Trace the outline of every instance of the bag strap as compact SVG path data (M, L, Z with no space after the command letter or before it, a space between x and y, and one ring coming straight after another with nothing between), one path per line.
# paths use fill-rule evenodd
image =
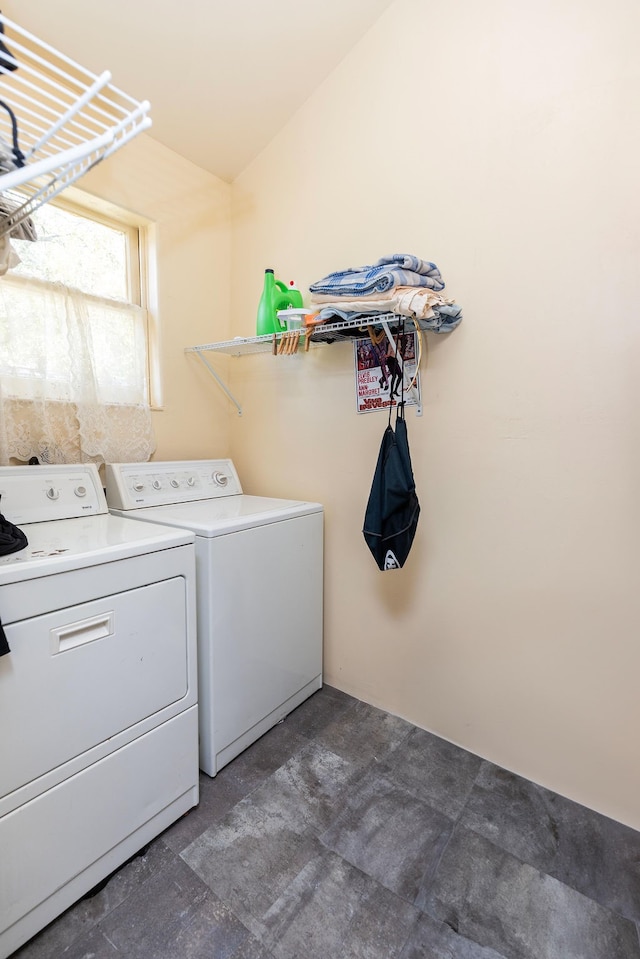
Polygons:
M396 331L395 340L395 359L400 368L400 399L395 407L396 413L396 424L398 419L404 419L405 404L404 385L404 354L401 345L404 341L405 327L404 319L403 318ZM391 426L391 420L394 403L390 402L389 409L389 421L388 425ZM394 397L390 397L391 402Z
M400 382L400 393L401 399L398 405L399 408L397 416L399 415L401 419L404 419L405 411L405 394L404 369L406 344L405 331L405 322L403 318L400 327L400 336L399 334L400 348L399 350L400 356L401 377Z

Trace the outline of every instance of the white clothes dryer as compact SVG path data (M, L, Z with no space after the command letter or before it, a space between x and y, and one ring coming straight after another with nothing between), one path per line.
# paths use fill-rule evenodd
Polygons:
M5 517L25 532L29 545L0 559L0 616L10 651L0 657L0 958L3 959L198 802L198 754L194 536L186 530L139 523L110 515L96 465L0 467L0 508Z
M323 507L317 503L269 498L244 494L233 462L227 459L133 464L106 464L106 495L111 512L195 532L200 746L200 768L211 776L322 686L323 572Z

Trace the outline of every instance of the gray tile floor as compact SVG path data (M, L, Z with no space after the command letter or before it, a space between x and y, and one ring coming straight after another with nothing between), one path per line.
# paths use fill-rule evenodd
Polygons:
M326 686L212 779L202 776L200 805L177 822L91 896L80 901L14 955L22 959L381 959L640 959L640 834L499 768L401 720Z

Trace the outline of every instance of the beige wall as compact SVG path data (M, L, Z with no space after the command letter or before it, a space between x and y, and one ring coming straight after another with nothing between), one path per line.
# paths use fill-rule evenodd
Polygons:
M157 256L157 278L150 278L157 294L157 307L154 311L159 333L159 360L163 407L152 414L157 442L155 459L182 459L226 454L229 443L229 420L225 398L214 386L210 374L194 354L185 355L184 347L228 338L230 326L230 186L143 134L81 180L82 189L150 220Z
M352 347L338 344L293 357L256 356L231 361L228 376L245 410L239 419L229 408L231 450L249 492L318 499L326 505L325 680L635 827L640 827L640 604L639 573L640 407L638 395L640 272L637 265L639 210L638 56L640 7L629 0L450 1L398 0L285 129L233 185L232 334L253 334L263 269L306 286L331 270L368 263L389 252L410 252L435 261L466 315L461 327L448 337L430 336L423 368L424 416L408 415L409 436L422 513L415 545L403 571L379 573L361 536L362 519L385 417L355 414Z

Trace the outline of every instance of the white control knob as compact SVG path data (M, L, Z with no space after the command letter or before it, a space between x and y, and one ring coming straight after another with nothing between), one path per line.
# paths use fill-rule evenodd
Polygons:
M81 498L86 496L87 492L87 490L85 486L80 485L80 486L75 487L74 492L76 496Z
M144 483L143 483L139 481L133 484L133 488L135 492L140 492L144 490Z
M47 488L46 494L49 499L54 501L58 499L60 494L59 490L58 490L52 486L48 490Z
M161 481L157 479L153 481L152 485L155 490L160 490L162 487Z
M187 478L187 485L192 488L195 484L195 477L191 476Z
M179 481L176 479L174 478L170 480L170 485L174 488L178 488L179 486Z
M212 475L213 480L217 486L224 487L228 484L228 476L224 473L220 471L215 471Z

